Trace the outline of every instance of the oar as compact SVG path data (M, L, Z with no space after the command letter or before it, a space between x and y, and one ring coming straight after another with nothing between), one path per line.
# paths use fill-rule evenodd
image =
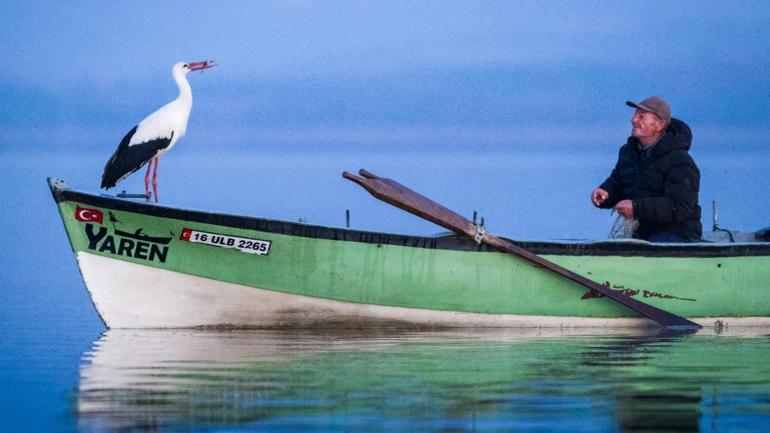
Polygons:
M375 197L413 214L460 234L495 247L502 251L518 256L569 280L596 291L630 309L666 327L673 328L701 328L699 324L612 290L608 287L584 277L539 256L506 240L485 232L483 228L478 226L462 216L392 180L379 177L361 168L359 173L363 178L344 172L343 177L360 185Z

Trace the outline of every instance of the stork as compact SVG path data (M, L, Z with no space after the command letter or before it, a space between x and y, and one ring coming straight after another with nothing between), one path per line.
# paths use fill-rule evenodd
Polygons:
M158 203L157 180L159 158L174 146L177 141L185 134L192 105L192 91L186 76L189 72L202 70L215 66L215 62L211 60L188 63L182 62L175 64L172 70L173 77L179 88L179 94L177 98L148 116L124 136L116 150L105 165L100 188L109 189L128 176L141 168L144 164L148 163L147 171L145 177L145 194L149 198L149 184L152 179L155 202Z

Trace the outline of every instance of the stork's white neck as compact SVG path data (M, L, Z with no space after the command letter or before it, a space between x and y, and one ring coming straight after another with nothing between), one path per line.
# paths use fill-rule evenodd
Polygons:
M179 95L177 99L185 103L185 105L192 106L192 95L191 88L188 82L184 73L180 71L175 71L173 75L174 79L179 87Z

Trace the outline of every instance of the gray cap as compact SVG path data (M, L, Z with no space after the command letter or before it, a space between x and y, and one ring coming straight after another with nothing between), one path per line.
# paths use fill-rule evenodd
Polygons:
M657 96L651 96L638 103L635 103L631 101L626 101L626 104L631 107L654 113L659 117L664 120L666 125L670 124L671 114L671 110L667 101Z

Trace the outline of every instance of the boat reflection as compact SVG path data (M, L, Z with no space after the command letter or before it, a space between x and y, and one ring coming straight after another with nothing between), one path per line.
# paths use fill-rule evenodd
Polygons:
M105 333L84 356L76 402L80 427L90 431L216 430L239 431L414 431L437 430L468 431L550 430L581 431L699 431L703 426L720 427L726 431L748 413L758 420L749 425L767 425L770 420L770 339L760 333L728 336L703 333L688 335L608 331L510 330L419 332L390 331L330 332L158 330L112 330Z

